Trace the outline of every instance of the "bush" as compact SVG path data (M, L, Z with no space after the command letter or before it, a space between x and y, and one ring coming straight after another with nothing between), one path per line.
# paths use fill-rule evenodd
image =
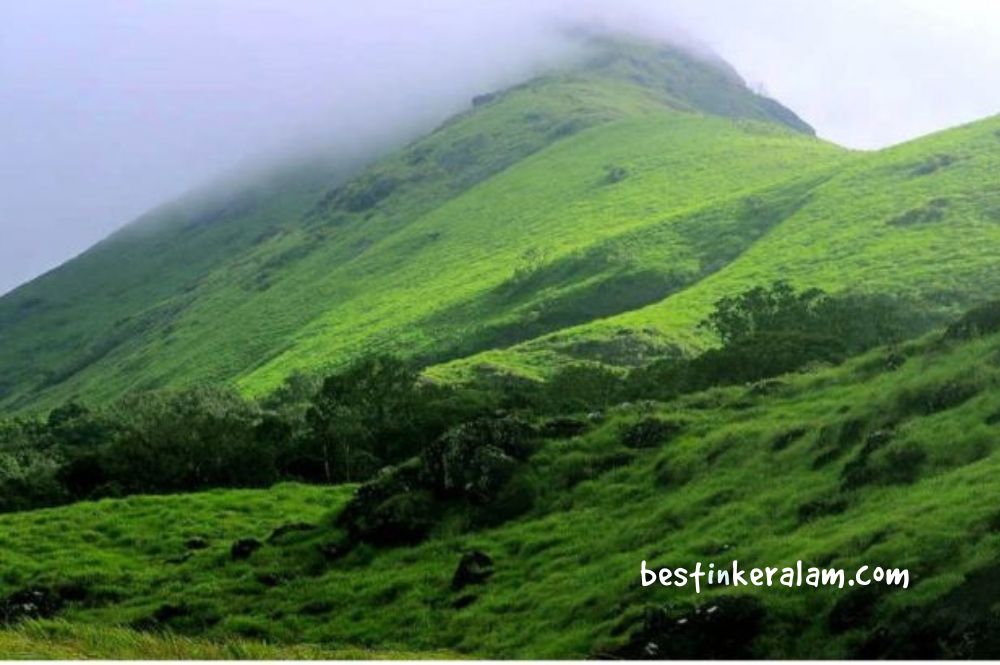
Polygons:
M489 503L512 475L519 462L525 460L530 453L533 431L529 425L515 418L485 419L455 427L426 448L420 456L424 483L444 498L461 497L477 503Z
M18 511L57 505L68 500L69 496L58 480L59 461L40 451L27 450L16 454L0 452L0 512Z
M816 288L798 292L787 283L778 281L768 288L756 287L735 296L725 297L716 302L714 310L700 325L713 331L722 342L722 346L692 359L667 359L631 373L626 383L626 392L631 398L656 397L664 399L721 385L756 382L796 370L815 362L836 363L875 346L897 341L905 335L922 331L929 323L928 318L900 300L887 296L846 294L831 296Z
M421 422L427 413L417 386L418 372L406 363L392 356L378 355L361 358L341 372L326 378L306 414L308 432L299 445L297 467L306 471L308 479L329 482L352 482L365 479L382 467L411 457L423 444L414 434L423 434Z
M347 529L351 538L356 541L364 541L382 545L410 544L421 540L432 526L433 504L432 498L421 483L419 466L415 461L398 467L385 469L368 482L359 487L355 495L338 517L337 524Z
M978 306L970 310L947 328L946 337L952 339L970 339L995 333L1000 332L1000 301L991 301Z

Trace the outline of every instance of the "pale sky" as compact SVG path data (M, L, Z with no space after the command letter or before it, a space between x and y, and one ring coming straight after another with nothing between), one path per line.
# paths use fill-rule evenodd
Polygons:
M1000 112L1000 0L367 0L363 3L316 0L3 0L0 4L0 294L59 264L150 208L230 170L283 150L320 144L338 150L412 137L467 104L472 95L515 82L564 51L552 37L554 24L599 20L613 28L666 37L684 33L708 44L753 83L797 112L827 139L855 148L878 148Z

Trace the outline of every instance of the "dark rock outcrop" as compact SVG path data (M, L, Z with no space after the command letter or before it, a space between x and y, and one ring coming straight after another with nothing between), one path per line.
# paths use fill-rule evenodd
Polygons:
M252 538L246 538L235 541L232 545L230 551L232 560L246 560L263 545L259 540Z
M455 591L460 590L471 584L484 584L493 574L493 559L483 552L478 550L472 550L465 553L462 557L452 579L451 588Z

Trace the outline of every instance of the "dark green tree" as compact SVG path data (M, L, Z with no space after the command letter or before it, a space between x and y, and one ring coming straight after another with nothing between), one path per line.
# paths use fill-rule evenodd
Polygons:
M387 355L375 355L361 358L343 371L326 378L306 415L309 430L303 453L319 467L321 478L327 482L344 481L351 482L368 477L380 467L412 455L419 450L420 441L414 441L413 431L419 430L423 412L417 384L418 372L400 359Z

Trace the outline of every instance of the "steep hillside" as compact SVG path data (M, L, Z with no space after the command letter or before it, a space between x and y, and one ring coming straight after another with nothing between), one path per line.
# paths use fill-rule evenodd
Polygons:
M784 204L780 188L756 194L752 201L756 207L739 220L740 210L724 208L707 214L729 218L738 232L761 225L759 237L726 262L726 250L731 241L730 230L708 237L702 261L722 260L716 271L703 269L701 277L659 302L574 328L568 328L503 351L490 352L432 370L436 376L469 377L483 372L511 371L535 377L568 362L583 360L627 365L643 361L642 349L702 349L713 340L695 327L719 298L781 278L802 286L911 296L921 307L944 316L953 316L975 302L994 297L1000 290L1000 274L995 269L995 258L1000 250L1000 193L994 176L1000 169L1000 118L992 118L875 153L862 155L838 168L832 177L807 183L795 193L797 205ZM635 247L635 260L646 272L663 276L676 268L661 252L668 229L703 224L700 213L692 218L684 216L608 239L605 252L623 246ZM641 353L621 353L623 347Z
M311 169L229 195L208 194L202 202L181 202L134 224L73 261L0 299L0 404L9 409L48 404L76 393L100 400L133 389L207 381L235 381L253 392L273 387L292 371L340 363L367 348L393 348L431 360L449 359L656 302L704 274L691 257L705 251L683 238L662 250L677 267L673 274L633 274L625 257L612 257L600 265L573 263L574 254L612 235L655 224L682 212L732 200L807 172L821 173L844 158L841 150L812 138L810 128L779 104L751 93L728 66L665 47L607 38L592 38L583 62L507 90L477 97L472 109L345 183L337 183L347 165ZM739 252L753 237L747 233L726 251ZM537 317L553 300L559 312Z
M153 626L215 639L238 637L335 647L350 645L492 657L582 657L657 644L661 657L766 656L774 658L865 656L974 657L997 653L990 612L995 599L1000 495L997 428L1000 418L1000 336L963 340L937 333L894 350L879 349L836 368L822 369L756 385L711 390L664 404L621 405L575 436L545 440L521 477L536 493L529 511L499 526L468 529L452 521L442 522L423 545L379 549L365 545L337 554L338 531L329 525L353 489L283 485L267 491L137 498L0 516L0 596L25 588L75 589L58 617L79 624ZM695 565L789 566L801 559L805 566L909 568L909 588L714 588L697 594L690 588L640 587L639 561L670 568ZM484 582L454 591L452 578L463 551L478 549L492 557L494 574ZM670 425L648 441L636 441L631 427L652 417ZM252 536L264 544L243 561L230 556L231 543ZM666 604L667 622L646 609ZM204 549L186 548L190 538L203 538Z

